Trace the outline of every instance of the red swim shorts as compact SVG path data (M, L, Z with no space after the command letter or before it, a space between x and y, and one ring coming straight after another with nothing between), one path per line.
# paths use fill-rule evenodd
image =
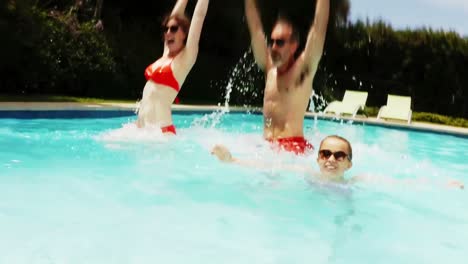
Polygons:
M311 151L314 149L313 145L308 142L304 137L290 137L286 138L279 138L275 140L267 140L273 143L277 143L280 147L282 149L286 151L293 152L298 155L301 154L305 154L306 151Z
M174 133L172 134L176 135L176 129L174 125L170 125L168 126L162 127L161 129L163 133Z

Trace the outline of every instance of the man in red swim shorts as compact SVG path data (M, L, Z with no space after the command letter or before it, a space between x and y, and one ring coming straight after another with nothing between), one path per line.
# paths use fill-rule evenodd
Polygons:
M279 17L273 27L269 43L265 41L265 35L257 7L256 0L245 0L245 11L251 38L251 43L256 63L265 73L266 79L263 110L264 120L264 138L269 141L277 143L285 150L301 154L314 147L304 139L303 130L304 115L313 90L312 84L323 50L329 15L329 0L317 0L314 20L307 36L307 40L304 50L296 56L296 52L299 46L300 37L297 29L291 20L285 17Z
M308 152L312 152L314 149L313 145L306 140L303 136L298 137L278 138L276 140L268 139L267 140L272 143L274 147L278 146L280 150L284 150L289 152L293 152L298 155L305 154Z

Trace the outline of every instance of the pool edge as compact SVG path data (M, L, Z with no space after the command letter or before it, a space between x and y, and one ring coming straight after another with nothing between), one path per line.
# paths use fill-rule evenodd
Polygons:
M397 129L418 131L452 135L468 138L468 128L456 127L449 126L430 123L416 122L409 124L401 122L393 121L377 120L376 118L359 116L355 117L340 116L339 119L337 116L328 114L306 112L306 119L317 119L358 124L383 127ZM135 112L136 107L136 103L87 103L65 102L0 102L0 112L31 111L116 111ZM216 105L172 105L173 112L180 112L203 113L226 110L224 106ZM244 112L261 113L261 108L257 107L240 107L234 106L228 108L228 112L240 113Z

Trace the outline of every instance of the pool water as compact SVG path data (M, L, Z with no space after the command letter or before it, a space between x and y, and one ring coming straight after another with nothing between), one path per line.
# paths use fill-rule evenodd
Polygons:
M467 138L319 120L305 120L305 136L317 147L324 136L334 133L345 137L353 144L353 167L346 176L365 175L374 179L395 179L398 183L390 185L383 180L347 185L336 185L307 181L308 176L278 169L282 163L317 168L314 154L304 157L275 152L262 139L262 116L250 114L181 114L175 114L176 137L162 136L157 129L138 130L132 125L135 115L112 118L40 119L0 118L0 263L393 263L465 263L468 256L468 191L450 187L447 183L453 178L468 183ZM224 144L239 158L256 160L272 165L268 170L259 170L222 163L209 154L214 144Z

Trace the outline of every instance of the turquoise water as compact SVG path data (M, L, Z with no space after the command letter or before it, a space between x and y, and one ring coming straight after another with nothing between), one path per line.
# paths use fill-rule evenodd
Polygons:
M306 137L316 146L325 135L338 134L348 138L353 146L354 165L346 176L365 175L373 179L394 179L398 182L391 185L382 180L347 186L339 186L307 181L306 176L278 169L279 165L292 163L317 169L315 155L298 158L288 154L275 152L261 139L262 117L257 115L212 113L208 115L175 114L178 137L166 137L153 130L137 130L131 123L135 117L62 119L0 119L0 263L413 263L465 263L468 256L468 191L448 187L447 182L454 178L468 183L467 138L324 121L306 120ZM255 170L218 162L210 153L210 149L217 143L226 144L237 157L271 163L271 170Z

